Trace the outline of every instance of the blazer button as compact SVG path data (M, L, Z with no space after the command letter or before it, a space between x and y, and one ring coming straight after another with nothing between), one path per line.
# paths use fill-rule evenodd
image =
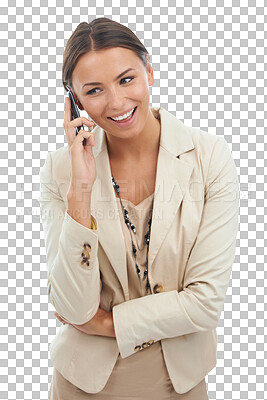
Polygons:
M150 339L152 340L150 340L147 342L149 346L153 344L154 342L154 340Z
M142 344L142 347L143 349L149 347L149 346L148 342L146 342Z
M82 259L81 264L83 266L87 265L87 267L88 267L90 263L89 262L90 257L91 245L88 243L84 243L83 248L84 246L84 250L81 254Z
M159 293L163 291L163 286L159 284L156 284L153 289L154 294L155 294Z
M90 253L91 249L91 245L89 243L85 242L83 246L85 250L89 251Z
M81 255L82 259L81 264L82 266L86 266L86 264L88 268L90 263L89 261L90 257L91 245L88 243L84 243L83 247L84 249Z
M137 345L134 349L134 351L140 351L141 350L141 346L139 345Z

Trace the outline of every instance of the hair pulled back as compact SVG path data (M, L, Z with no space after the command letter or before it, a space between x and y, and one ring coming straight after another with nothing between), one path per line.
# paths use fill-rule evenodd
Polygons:
M68 88L72 89L72 73L80 57L88 52L93 51L116 47L122 47L134 51L146 67L147 63L146 55L148 52L145 47L131 30L127 27L119 23L108 18L102 17L104 18L96 18L89 23L85 22L80 23L70 37L66 45L63 56L62 77L63 86L67 92Z

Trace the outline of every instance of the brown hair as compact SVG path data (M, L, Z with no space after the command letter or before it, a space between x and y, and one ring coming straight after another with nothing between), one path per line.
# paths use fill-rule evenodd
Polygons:
M108 18L102 17L104 18L96 18L89 23L85 22L80 23L72 34L67 43L63 55L62 78L63 85L66 90L68 90L68 86L72 90L72 74L77 62L81 56L90 51L95 51L115 47L122 47L134 51L146 67L147 63L146 55L148 52L144 46L133 32L127 27L119 23Z

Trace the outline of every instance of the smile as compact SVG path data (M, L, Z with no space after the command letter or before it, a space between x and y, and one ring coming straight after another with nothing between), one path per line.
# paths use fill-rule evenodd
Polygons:
M135 120L135 118L137 106L131 110L127 113L121 116L114 118L116 117L108 117L112 122L118 126L123 127L127 127L131 125Z
M112 120L119 121L124 120L130 116L132 114L136 107L134 108L128 112L122 115L115 117L107 117L112 119L114 119Z

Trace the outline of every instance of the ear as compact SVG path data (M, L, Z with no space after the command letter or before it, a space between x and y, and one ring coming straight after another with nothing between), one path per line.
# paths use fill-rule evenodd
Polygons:
M148 81L149 86L152 86L154 83L154 75L152 66L149 60L149 56L150 55L146 54L147 63L147 67Z
M84 109L78 98L74 92L75 91L72 91L75 101L77 105L80 110L84 110Z

